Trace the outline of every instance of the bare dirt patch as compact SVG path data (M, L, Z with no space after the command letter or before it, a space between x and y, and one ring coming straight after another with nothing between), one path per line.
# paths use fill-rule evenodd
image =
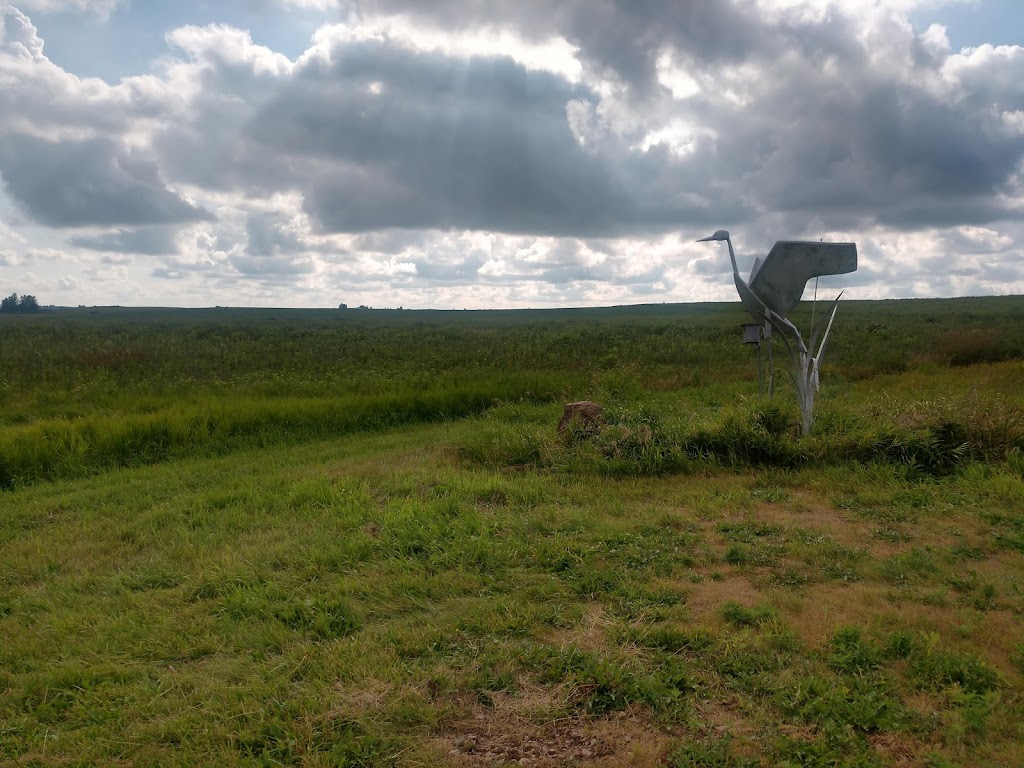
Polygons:
M569 716L540 722L520 715L514 697L496 700L494 710L475 708L470 717L453 725L430 745L448 764L458 766L488 766L517 765L550 768L569 765L585 765L601 768L616 766L657 766L668 747L669 735L655 726L647 713L639 709L620 712L604 717Z

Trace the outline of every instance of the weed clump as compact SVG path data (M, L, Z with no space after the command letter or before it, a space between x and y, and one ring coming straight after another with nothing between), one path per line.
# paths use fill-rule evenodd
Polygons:
M878 402L864 414L825 412L819 422L819 431L801 437L795 405L774 402L741 403L709 410L699 415L683 413L679 403L650 400L634 406L621 405L607 409L607 422L598 428L568 429L560 436L553 436L549 426L540 421L511 423L492 420L480 435L459 447L462 457L493 467L618 475L688 474L713 466L794 469L851 463L896 465L921 476L949 475L977 462L1004 462L1016 472L1024 454L1024 410L1000 400L967 400L899 402L884 410Z
M666 654L656 659L657 665L653 668L598 658L573 645L564 648L536 647L530 652L527 663L544 683L567 685L572 692L570 699L570 709L596 715L622 710L634 704L646 705L656 712L676 712L685 705L685 696L693 687L692 677L685 660L675 655Z
M343 637L359 629L362 624L349 607L342 602L320 598L308 598L299 602L291 602L278 606L273 613L285 626L298 631L303 631L321 639L333 639Z
M994 691L999 685L999 677L995 670L979 658L971 654L942 650L935 647L938 638L928 637L924 643L919 643L910 656L910 676L921 689L930 690L941 690L955 686L968 693L983 695Z
M828 660L829 665L835 669L847 673L861 673L876 669L881 666L883 659L881 651L872 643L863 639L860 630L854 627L847 627L839 630L831 639Z
M758 606L750 608L745 607L738 603L728 600L721 608L722 616L728 623L738 627L757 627L772 621L776 621L780 618L777 610L768 606Z

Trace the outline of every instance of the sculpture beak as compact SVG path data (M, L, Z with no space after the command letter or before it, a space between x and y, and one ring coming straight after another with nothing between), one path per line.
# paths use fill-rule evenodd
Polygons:
M711 241L715 239L713 234L712 236L704 237L694 242L702 242Z

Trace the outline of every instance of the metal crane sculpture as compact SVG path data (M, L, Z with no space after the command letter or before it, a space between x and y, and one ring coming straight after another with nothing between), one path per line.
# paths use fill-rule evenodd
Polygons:
M777 241L764 260L755 258L748 283L740 276L729 231L719 230L712 235L696 242L723 241L727 243L736 287L743 305L755 320L764 327L764 336L769 342L769 360L772 329L780 332L791 356L791 376L797 390L802 417L803 434L809 433L813 425L813 409L814 397L819 387L819 365L832 325L842 291L833 303L827 327L815 354L810 354L817 342L817 333L812 324L810 351L797 328L786 316L798 303L810 278L852 272L857 268L857 244L790 241Z

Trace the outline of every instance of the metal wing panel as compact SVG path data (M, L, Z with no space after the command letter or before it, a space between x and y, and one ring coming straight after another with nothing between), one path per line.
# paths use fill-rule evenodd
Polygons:
M792 241L778 241L760 265L752 274L749 287L765 305L782 316L786 316L799 302L807 282L812 277L854 272L857 267L857 252L855 243L831 243Z
M756 256L751 269L749 281L753 281L759 270L763 262L762 258Z

